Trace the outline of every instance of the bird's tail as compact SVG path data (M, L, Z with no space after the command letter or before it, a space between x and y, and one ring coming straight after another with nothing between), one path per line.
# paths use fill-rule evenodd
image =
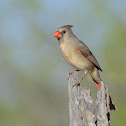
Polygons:
M93 72L90 73L90 75L92 78L95 84L98 89L101 89L101 82L102 80L101 79L98 71L97 68L94 68Z
M98 71L97 70L95 71L91 74L90 74L95 84L98 89L102 89L101 88L102 83L104 85L103 81L101 79ZM110 110L117 110L117 109L114 103L111 98L111 96L109 96L109 102Z
M98 89L101 89L101 84L97 82L92 78L95 84Z
M111 96L109 94L109 104L110 110L117 110L117 108L113 101L112 100ZM98 83L92 78L94 82L98 89L101 89L101 83L103 83L104 84L102 80L100 84Z

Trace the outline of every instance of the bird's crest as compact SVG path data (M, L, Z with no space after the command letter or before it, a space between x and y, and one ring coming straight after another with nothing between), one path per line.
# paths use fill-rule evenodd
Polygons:
M70 25L66 25L61 27L62 28L63 27L68 28L72 28L74 26Z

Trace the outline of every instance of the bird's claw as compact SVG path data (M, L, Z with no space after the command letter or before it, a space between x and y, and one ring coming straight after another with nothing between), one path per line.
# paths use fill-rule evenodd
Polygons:
M80 86L80 81L76 82L72 87L73 88L75 86Z

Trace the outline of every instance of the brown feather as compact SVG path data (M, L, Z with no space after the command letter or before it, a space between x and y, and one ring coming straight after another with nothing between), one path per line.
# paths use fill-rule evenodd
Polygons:
M78 49L79 53L80 53L93 63L96 67L97 69L102 71L102 70L98 62L92 53L89 49L84 43L80 41L77 51Z

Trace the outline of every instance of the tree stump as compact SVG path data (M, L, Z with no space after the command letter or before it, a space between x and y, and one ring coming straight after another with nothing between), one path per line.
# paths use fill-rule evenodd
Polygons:
M85 89L79 86L73 86L77 83L78 79L78 75L76 71L69 73L68 85L69 99L69 110L70 122L70 126L110 126L110 115L109 98L108 90L107 86L104 86L104 84L101 84L101 89L98 91L97 96L95 103L95 110L93 107L93 101L91 97L90 89L85 88Z

